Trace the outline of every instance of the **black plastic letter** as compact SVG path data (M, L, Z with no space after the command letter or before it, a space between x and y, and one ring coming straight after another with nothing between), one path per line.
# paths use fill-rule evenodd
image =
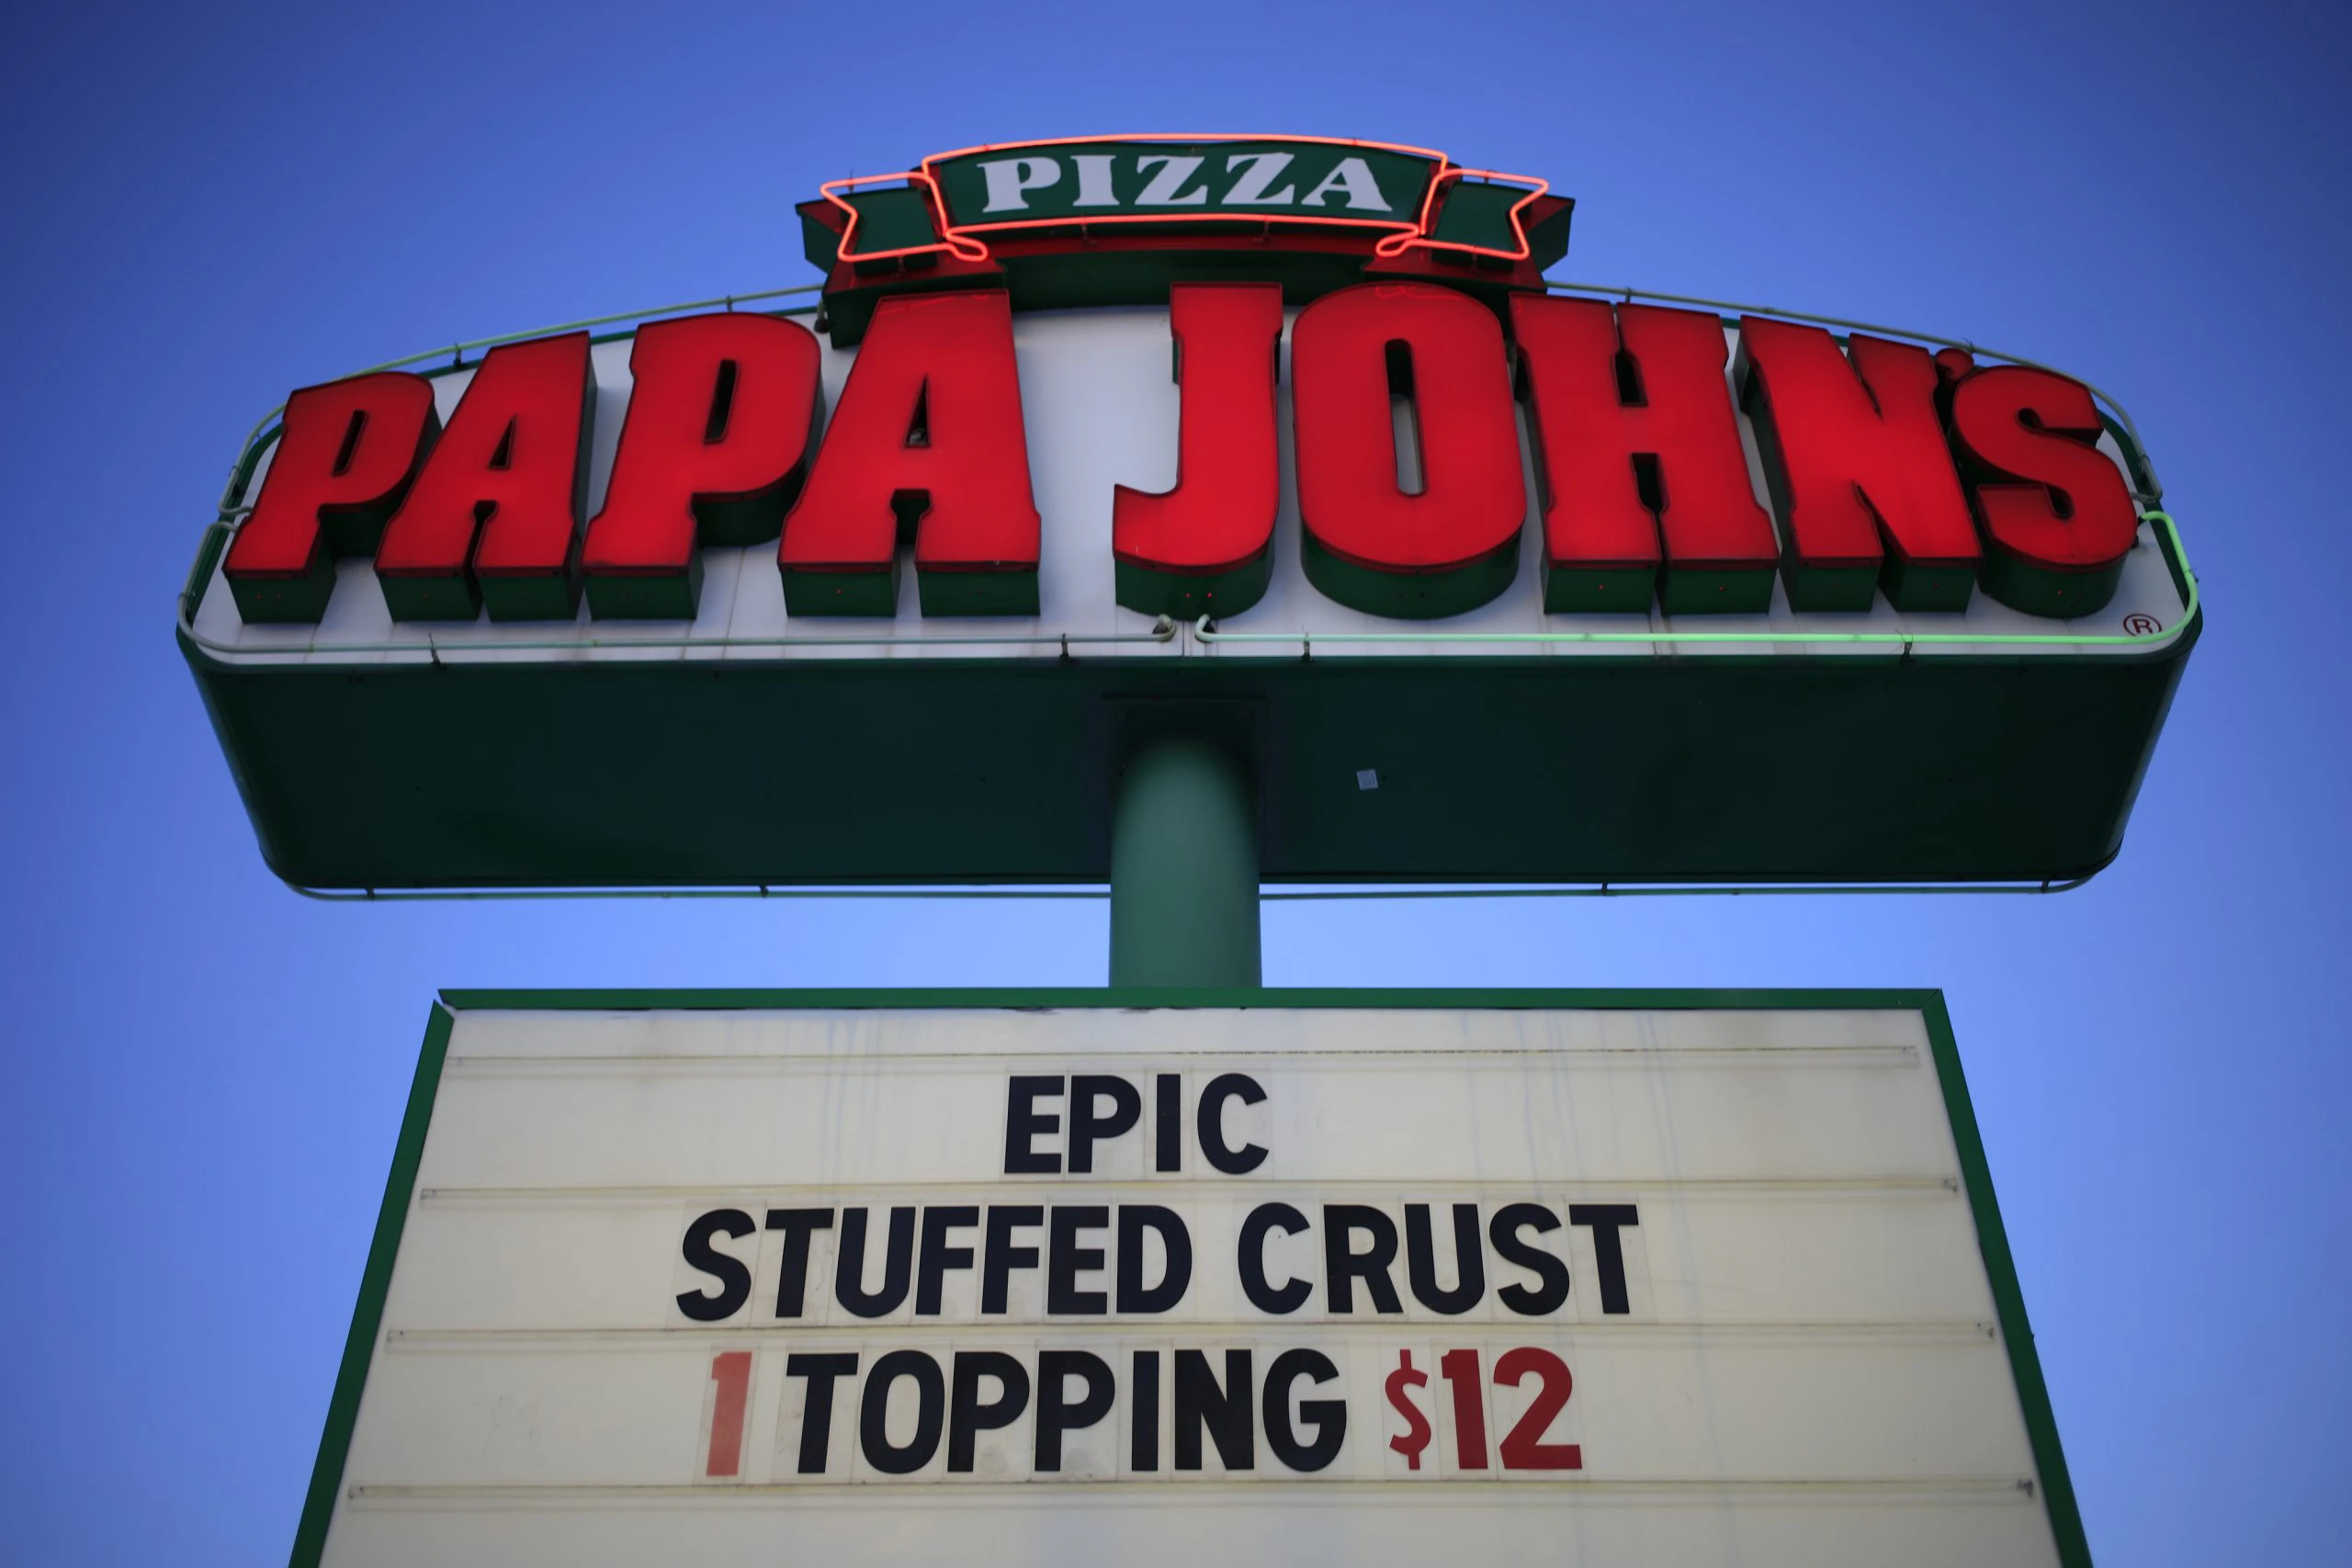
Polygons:
M1003 1314L1008 1310L1009 1275L1013 1269L1035 1269L1040 1257L1037 1247L1013 1246L1011 1234L1016 1228L1043 1226L1045 1209L1036 1205L989 1205L987 1217L982 1275L981 1307L982 1314Z
M1157 1076L1155 1117L1156 1170L1162 1173L1172 1173L1181 1170L1182 1124L1182 1077L1178 1074L1162 1073Z
M1487 1234L1498 1254L1505 1261L1532 1272L1539 1281L1534 1289L1516 1283L1500 1286L1496 1293L1502 1304L1520 1315L1537 1316L1555 1312L1568 1299L1570 1280L1567 1266L1557 1256L1521 1241L1519 1232L1525 1227L1544 1233L1559 1229L1562 1222L1555 1213L1541 1204L1521 1203L1501 1207L1490 1222Z
M1343 1444L1347 1423L1347 1405L1344 1399L1303 1400L1298 1416L1315 1433L1310 1440L1301 1442L1291 1422L1290 1388L1302 1376L1319 1385L1338 1377L1338 1369L1325 1354L1310 1348L1292 1348L1276 1357L1270 1367L1262 1395L1262 1418L1268 1447L1282 1463L1295 1472L1310 1472L1325 1469L1336 1459Z
M1254 1470L1254 1427L1251 1405L1251 1352L1245 1348L1226 1350L1226 1381L1221 1390L1202 1349L1177 1349L1174 1353L1174 1468L1181 1472L1203 1470L1203 1433L1204 1429L1215 1445L1224 1470L1230 1472Z
M1020 1359L1000 1350L966 1350L954 1353L949 1419L947 1469L952 1472L971 1472L975 1466L977 1434L1008 1427L1026 1410L1031 1394L1029 1374ZM978 1396L982 1377L995 1377L1002 1386L999 1398L982 1404Z
M830 1434L836 1379L855 1374L859 1359L856 1353L793 1353L786 1358L786 1377L806 1377L808 1381L797 1467L800 1474L823 1474L828 1464Z
M833 1228L834 1212L830 1209L768 1210L765 1216L765 1229L785 1233L775 1312L777 1318L799 1318L805 1310L806 1281L810 1243L815 1230Z
M1588 1226L1593 1229L1603 1314L1625 1314L1631 1311L1619 1228L1638 1225L1637 1209L1632 1204L1571 1204L1568 1213L1570 1225Z
M1212 1080L1203 1091L1196 1114L1197 1134L1204 1156L1214 1168L1227 1175L1247 1174L1265 1161L1268 1151L1258 1145L1247 1145L1236 1151L1225 1145L1222 1125L1223 1106L1227 1098L1238 1098L1246 1104L1257 1104L1267 1099L1266 1092L1252 1077L1239 1073L1227 1073Z
M931 1356L919 1350L902 1349L885 1354L875 1363L865 1382L860 1415L860 1441L866 1463L887 1474L909 1474L924 1467L937 1451L944 1415L945 1389L940 1368ZM889 1444L886 1427L889 1385L901 1376L914 1379L919 1395L917 1428L908 1445L896 1449Z
M946 1234L950 1229L976 1227L979 1223L979 1209L969 1205L927 1206L923 1213L916 1292L915 1312L920 1315L935 1315L941 1312L944 1271L950 1269L969 1269L973 1265L973 1250L968 1247L952 1247L946 1245Z
M871 1295L863 1289L868 1210L862 1206L843 1209L836 1269L836 1299L844 1309L860 1317L878 1318L895 1310L906 1299L911 1274L916 1211L911 1205L891 1209L883 1288Z
M1059 1131L1060 1117L1035 1110L1035 1100L1061 1097L1064 1080L1058 1076L1015 1076L1011 1078L1008 1095L1004 1167L1005 1174L1054 1174L1062 1170L1061 1156L1057 1153L1040 1153L1032 1148L1035 1135Z
M1425 1307L1446 1315L1457 1315L1471 1310L1482 1299L1485 1288L1482 1243L1476 1205L1462 1203L1452 1206L1457 1285L1449 1292L1438 1287L1430 1208L1428 1204L1407 1204L1405 1212L1409 1282L1415 1297Z
M1239 1235L1237 1263L1239 1279L1247 1297L1254 1306L1268 1314L1283 1314L1296 1311L1311 1295L1310 1282L1294 1278L1276 1288L1265 1277L1263 1249L1267 1233L1277 1229L1290 1235L1308 1231L1310 1224L1302 1213L1291 1205L1278 1201L1258 1205L1244 1221Z
M1117 1311L1124 1313L1165 1313L1180 1303L1189 1284L1193 1258L1188 1231L1181 1216L1168 1207L1153 1204L1120 1205L1117 1213ZM1159 1283L1148 1287L1144 1284L1144 1232L1156 1231L1162 1239L1167 1262Z
M1091 1173L1093 1143L1120 1136L1138 1125L1142 1106L1140 1091L1125 1077L1113 1075L1081 1075L1071 1077L1069 1097L1069 1121L1068 1170L1073 1173ZM1097 1117L1094 1108L1099 1098L1108 1098L1112 1106L1108 1115Z
M1342 1314L1353 1312L1353 1280L1362 1279L1379 1314L1401 1314L1403 1308L1390 1274L1398 1247L1396 1226L1384 1211L1367 1205L1330 1204L1324 1208L1327 1302L1329 1312ZM1370 1249L1360 1254L1351 1249L1351 1235L1360 1230L1371 1239Z
M1116 1391L1112 1369L1101 1357L1084 1350L1047 1350L1039 1352L1035 1396L1036 1402L1033 1467L1038 1473L1058 1472L1062 1464L1062 1438L1065 1432L1093 1427L1111 1412ZM1075 1375L1085 1382L1085 1393L1075 1404L1066 1399L1066 1381Z
M1143 1349L1133 1353L1133 1378L1130 1407L1131 1429L1131 1469L1138 1472L1150 1472L1159 1470L1159 1423L1161 1357L1158 1350Z
M682 1247L686 1264L719 1280L719 1292L715 1295L682 1292L675 1299L684 1314L696 1322L717 1322L732 1315L748 1302L752 1287L751 1269L740 1259L716 1249L712 1237L722 1232L733 1239L752 1235L758 1228L748 1213L737 1209L720 1209L702 1214L689 1226Z
M1102 1291L1083 1292L1077 1288L1079 1272L1101 1270L1105 1256L1101 1247L1082 1247L1078 1245L1079 1231L1108 1229L1110 1219L1108 1208L1100 1205L1054 1206L1050 1214L1047 1272L1046 1309L1049 1314L1102 1314L1108 1310L1107 1293Z

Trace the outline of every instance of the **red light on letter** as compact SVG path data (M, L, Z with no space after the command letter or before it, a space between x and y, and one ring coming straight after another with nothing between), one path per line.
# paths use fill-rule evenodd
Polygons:
M398 620L471 620L484 600L493 620L569 619L576 613L575 550L585 484L594 390L588 334L582 333L496 348L485 357L399 512L387 527L375 569L391 615Z
M1453 615L1490 601L1512 581L1526 501L1509 368L1495 315L1466 296L1430 284L1355 285L1308 305L1294 327L1292 357L1297 479L1307 576L1329 598L1371 613L1413 619ZM1400 465L1397 399L1405 400L1419 450ZM1418 467L1419 489L1408 491L1405 476Z
M1998 602L2027 613L2053 618L2092 614L2110 602L2139 525L2136 509L2118 467L2095 448L2102 425L2091 395L2080 383L2051 372L2020 367L1996 367L1973 371L1958 382L1951 398L1951 423L1986 539L1985 589Z
M318 622L334 585L334 557L374 554L388 518L397 510L437 428L431 384L421 377L399 373L378 373L295 391L288 400L281 437L256 502L229 548L223 570L242 618L248 622Z
M801 482L820 403L820 345L808 330L789 320L745 313L721 313L649 324L638 332L630 360L634 384L603 509L590 525L583 557L591 612L599 617L688 618L695 613L701 573L697 545L747 545L774 536Z
M1980 549L1936 411L1936 364L1926 350L1855 334L1843 355L1829 333L1818 328L1743 317L1740 325L1745 389L1783 536L1783 565L1792 607L1803 611L1863 611L1882 585L1895 608L1914 611L1962 610L1973 588Z
M1275 367L1283 319L1282 288L1274 284L1176 284L1170 291L1181 396L1178 483L1172 491L1158 495L1118 485L1113 502L1117 603L1130 609L1186 618L1245 611L1262 596L1271 576L1272 529L1279 503Z
M801 502L786 525L778 558L789 615L889 615L896 613L897 547L911 535L922 615L1036 615L1040 518L1032 497L1009 301L1002 290L965 290L883 300L866 333Z
M1768 610L1778 551L1770 519L1755 499L1724 371L1727 351L1721 323L1709 314L1629 305L1612 309L1604 301L1515 295L1510 302L1547 483L1544 511L1544 599L1546 611L1647 611L1663 549L1665 574L1659 592L1666 614Z

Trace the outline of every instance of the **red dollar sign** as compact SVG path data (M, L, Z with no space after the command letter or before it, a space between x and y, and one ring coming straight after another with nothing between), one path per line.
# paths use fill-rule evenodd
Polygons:
M1409 1470L1418 1471L1421 1464L1420 1454L1431 1439L1431 1427L1414 1402L1405 1393L1406 1386L1427 1386L1428 1373L1413 1369L1409 1348L1400 1350L1400 1368L1388 1375L1384 1387L1391 1404L1406 1418L1409 1427L1408 1433L1389 1438L1392 1450L1407 1457Z

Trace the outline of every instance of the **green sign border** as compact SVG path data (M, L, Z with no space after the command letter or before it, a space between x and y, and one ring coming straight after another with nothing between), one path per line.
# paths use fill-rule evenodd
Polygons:
M2062 1568L2090 1568L2091 1557L1942 992L1932 988L1770 989L1336 988L1174 989L1053 988L794 989L462 989L443 991L431 1011L290 1559L291 1568L315 1568L321 1562L382 1319L399 1246L414 1194L424 1147L458 1011L473 1010L565 1011L919 1009L1461 1009L1582 1010L1872 1010L1917 1011L1925 1023L1995 1303Z

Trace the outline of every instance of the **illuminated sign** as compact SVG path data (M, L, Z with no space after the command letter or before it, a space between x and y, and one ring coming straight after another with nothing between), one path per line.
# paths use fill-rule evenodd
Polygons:
M1781 533L1753 492L1718 322L1699 312L1536 295L1512 298L1504 321L1471 296L1428 282L1344 288L1304 308L1286 335L1277 284L1173 284L1167 316L1180 395L1178 482L1159 496L1117 486L1111 542L1122 606L1143 613L1241 615L1264 595L1283 496L1278 385L1287 348L1300 556L1316 588L1348 607L1406 619L1456 615L1495 599L1515 579L1532 492L1522 475L1522 424L1535 466L1544 610L1646 612L1656 592L1668 614L1765 613L1780 573L1795 611L1963 611L1976 589L2034 616L2078 618L2108 605L2140 525L2123 469L2097 450L2104 430L2091 394L2066 377L1857 335L1843 352L1824 328L1742 319L1739 385ZM788 318L729 312L643 327L601 508L581 531L595 388L585 333L492 350L440 433L430 381L384 372L294 393L279 446L223 568L244 620L315 622L324 615L338 554L369 555L394 620L572 619L582 580L597 618L693 619L703 549L773 540L789 615L894 616L900 536L909 532L925 615L1038 616L1041 538L1010 298L999 289L957 289L884 300L827 415L821 344Z
M740 308L499 344L477 361L303 388L247 453L185 598L182 636L275 866L306 886L1096 877L1104 864L1100 798L1138 700L1213 702L1269 788L1261 834L1270 877L1524 877L1544 880L2072 879L2109 857L2199 618L2186 561L2128 424L2082 382L2039 366L1802 320L1608 297L1544 278L1566 248L1569 203L1535 179L1464 167L1431 149L1312 138L1117 137L972 148L831 186L800 209L819 303L771 313ZM936 744L969 761L956 796L1002 832L978 837L920 799ZM1555 822L1536 845L1476 826L1517 814ZM1410 833L1349 796L1369 770ZM428 734L481 766L453 771L399 735ZM895 671L885 726L866 682ZM640 742L667 767L620 762Z

